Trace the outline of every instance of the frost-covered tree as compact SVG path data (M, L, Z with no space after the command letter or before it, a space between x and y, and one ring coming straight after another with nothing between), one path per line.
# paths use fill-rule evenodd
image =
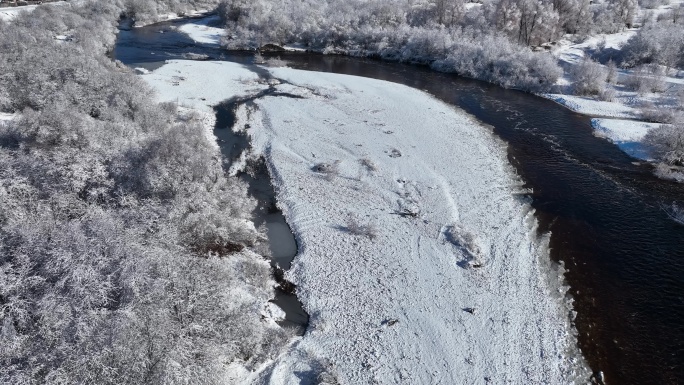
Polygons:
M629 66L633 66L641 64L655 63L663 65L670 68L684 65L684 29L681 25L677 25L672 23L658 23L644 27L633 37L629 40L623 49L624 65Z
M574 34L583 34L589 32L591 28L591 19L590 0L553 0L552 2L554 10L558 13L558 22L561 28L565 33Z
M433 0L436 16L436 20L438 24L448 26L454 26L461 20L465 12L463 0Z
M504 32L516 40L517 42L528 46L533 45L538 45L544 42L554 40L559 37L560 30L559 25L559 14L554 8L553 3L534 0L501 0L497 3L495 12L493 16L498 29Z
M598 2L591 5L591 11L593 15L592 20L592 30L596 33L615 33L623 31L626 28L631 28L635 22L638 11L638 4L637 0L609 0L606 2Z
M577 95L599 95L604 91L607 78L607 71L602 65L586 57L582 62L572 67L571 75L574 81L574 90Z
M638 0L611 0L608 8L611 12L616 21L620 23L624 27L631 28L634 23L638 10Z
M652 149L656 157L663 162L669 165L675 166L684 167L684 124L680 123L663 125L658 128L650 130L646 137L645 141Z

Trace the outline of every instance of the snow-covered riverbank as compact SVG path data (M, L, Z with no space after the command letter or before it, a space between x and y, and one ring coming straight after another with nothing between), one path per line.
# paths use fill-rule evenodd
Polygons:
M649 130L656 128L661 124L629 120L613 119L592 119L592 126L596 131L596 135L603 137L612 141L623 151L632 157L638 159L650 161L652 157L647 146L642 142Z
M636 93L622 90L617 92L617 98L612 101L602 101L587 97L559 94L541 94L540 96L550 99L576 112L593 117L601 117L592 120L596 135L612 141L621 149L629 155L637 159L648 160L652 159L648 149L641 141L649 128L657 127L657 124L646 123L639 120L641 116L640 103L656 101L653 97L645 98ZM212 45L219 45L221 38L227 33L224 29L210 26L218 22L218 16L212 16L207 18L194 21L183 25L179 30L198 43ZM561 63L576 64L582 60L586 55L585 51L592 49L598 44L599 38L595 37L581 43L573 44L564 40L554 53ZM626 42L628 38L634 35L634 30L609 36L607 46L618 48ZM559 84L569 84L573 81L567 75L559 80ZM620 76L630 76L630 71L622 70ZM680 80L673 78L665 79L675 84ZM619 118L617 119L603 119L605 118Z
M273 364L261 381L273 384L292 384L328 369L346 383L569 383L589 377L576 345L556 269L549 262L545 241L534 236L535 219L511 167L507 164L505 146L485 128L461 112L415 89L377 80L280 68L270 70L274 77L284 82L274 87L290 96L267 96L256 101L256 107L241 107L237 127L246 127L253 140L253 156L265 156L273 177L280 205L297 238L300 250L288 277L298 285L298 294L311 318L311 328L292 351ZM268 86L245 67L230 63L174 61L143 77L160 92L160 98L208 112L209 106L239 94L257 93Z

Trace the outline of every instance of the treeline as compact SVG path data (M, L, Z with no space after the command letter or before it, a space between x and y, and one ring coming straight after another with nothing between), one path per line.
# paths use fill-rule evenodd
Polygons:
M428 64L435 69L480 79L507 87L536 92L549 90L562 72L550 54L534 52L531 48L556 40L566 33L585 35L591 33L622 30L633 23L637 5L634 0L614 0L601 3L584 0L503 0L480 3L466 3L462 0L373 0L367 1L315 0L223 0L218 9L229 31L224 43L226 47L236 49L255 49L268 43L283 44L299 43L313 50Z
M0 111L19 114L15 120L0 127L0 378L2 384L203 384L226 383L228 367L237 363L250 370L274 356L288 339L285 330L261 320L260 311L274 293L269 264L248 250L258 235L248 219L253 203L246 195L246 187L224 177L221 156L194 115L181 113L174 104L157 104L149 98L153 92L129 70L105 57L115 42L116 23L122 13L131 12L123 2L86 1L57 6L43 6L0 27Z

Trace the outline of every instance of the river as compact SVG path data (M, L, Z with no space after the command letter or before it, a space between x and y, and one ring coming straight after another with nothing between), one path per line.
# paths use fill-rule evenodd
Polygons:
M595 372L602 371L608 384L679 384L684 375L684 228L670 220L660 206L684 199L684 186L654 178L649 165L631 159L614 145L593 135L589 117L580 115L548 100L518 91L504 89L486 83L431 71L425 67L338 56L298 53L278 53L293 68L360 76L396 82L423 90L446 102L464 110L494 128L494 132L508 144L509 159L532 192L528 194L540 223L540 232L551 232L551 258L564 263L577 315L575 320L582 352ZM250 53L225 51L215 46L197 44L175 29L183 20L133 29L122 27L113 57L132 67L156 68L163 65L163 60L189 58L188 54L204 55L204 59L227 60L252 65L253 58Z

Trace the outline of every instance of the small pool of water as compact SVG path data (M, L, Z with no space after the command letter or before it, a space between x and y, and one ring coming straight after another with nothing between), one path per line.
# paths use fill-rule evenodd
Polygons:
M277 205L276 195L268 169L264 161L261 159L249 165L249 172L241 172L236 176L248 184L248 193L257 201L257 205L252 214L255 226L264 230L267 238L266 249L261 248L262 253L271 259L272 265L280 284L276 291L275 298L271 301L285 311L285 319L280 322L281 326L291 327L299 330L302 335L308 325L309 317L303 309L301 304L293 291L294 287L290 282L283 281L279 270L285 271L289 270L298 251L296 240L282 212ZM240 105L251 101L235 99L226 101L215 107L216 117L214 132L219 144L227 170L234 161L238 159L243 152L249 149L251 139L241 130L235 130L236 119L235 112Z

